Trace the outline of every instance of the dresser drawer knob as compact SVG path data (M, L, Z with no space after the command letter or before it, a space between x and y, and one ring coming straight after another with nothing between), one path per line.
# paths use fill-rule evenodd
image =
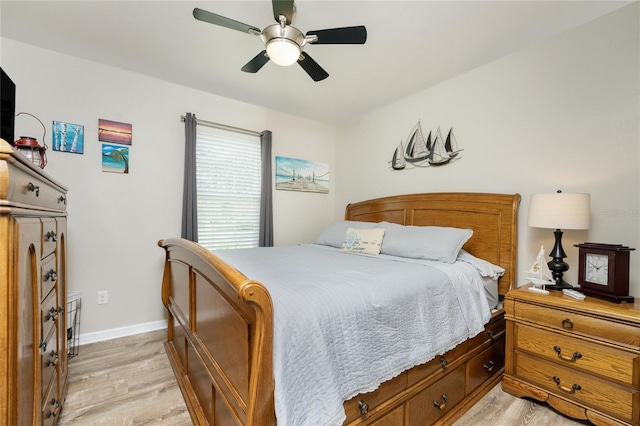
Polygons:
M571 330L573 327L573 323L571 319L569 318L565 318L562 322L562 326L564 329Z
M442 355L440 358L441 368L444 370L446 370L448 366L448 362Z
M52 405L53 409L50 409L48 413L48 417L55 417L59 414L60 410L60 405L59 401L55 398L53 398L50 404Z
M37 198L38 196L39 198L39 186L32 184L34 183L29 182L29 183L27 186L28 190L32 192L35 192Z
M488 335L489 339L494 340L494 332L493 330L489 330L488 333Z
M55 367L59 362L59 358L55 350L52 350L50 354L50 358L47 361L46 365L49 366L53 366Z
M490 360L488 364L489 365L485 364L484 363L483 368L488 372L492 372L494 368L495 362L491 360Z
M442 402L434 401L433 403L435 407L441 410L445 409L448 398L446 394L443 394L442 397Z
M57 274L55 270L51 269L45 275L45 281L49 280L54 281L56 280L57 276Z
M56 234L54 231L50 231L45 234L45 238L47 241L52 240L50 241L56 242Z
M561 385L561 380L558 376L553 376L553 380L556 384L557 388L569 393L574 393L577 391L581 390L581 386L578 384L573 384L571 388L566 387Z
M46 318L45 316L45 321L50 321L48 320L54 321L56 320L58 313L58 312L55 307L54 309L53 306L47 313Z
M565 360L565 361L574 362L578 359L582 357L581 353L577 351L573 353L573 356L571 357L566 356L561 354L562 350L559 346L554 346L554 350L557 354L559 358Z
M66 206L66 198L65 196L61 196L58 198L58 202L61 203L65 204Z
M369 405L365 402L361 400L360 402L359 400L358 408L361 415L366 415L369 411Z

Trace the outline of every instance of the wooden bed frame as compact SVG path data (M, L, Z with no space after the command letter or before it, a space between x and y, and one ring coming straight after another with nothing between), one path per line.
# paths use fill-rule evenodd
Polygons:
M171 238L157 242L166 252L162 289L162 300L168 311L168 334L165 346L173 369L194 423L198 425L234 425L263 426L276 424L273 399L274 383L272 368L273 310L270 295L261 283L248 278L199 245L183 239ZM384 383L376 391L355 397L344 403L348 425L424 425L450 423L465 412L500 381L504 368L504 310L498 309L493 315L484 332L426 363L415 367ZM499 282L499 294L504 295L513 286L515 278L518 194L431 193L387 197L350 204L346 208L345 219L376 222L386 221L407 225L423 225L448 226L474 229L474 234L464 247L470 253L505 268L506 272Z

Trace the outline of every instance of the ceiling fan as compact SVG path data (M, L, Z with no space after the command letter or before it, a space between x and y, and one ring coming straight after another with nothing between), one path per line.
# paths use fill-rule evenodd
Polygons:
M273 12L277 24L269 25L263 30L223 16L197 8L192 11L195 19L261 37L266 48L241 68L243 72L256 73L270 60L281 66L287 66L297 62L314 81L320 81L328 77L328 73L303 50L305 44L365 44L367 36L366 28L362 26L345 27L310 31L305 34L291 25L295 7L294 0L272 0Z

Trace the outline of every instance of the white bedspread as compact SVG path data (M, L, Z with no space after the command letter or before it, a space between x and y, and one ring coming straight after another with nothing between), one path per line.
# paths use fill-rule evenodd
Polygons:
M464 261L451 264L386 256L354 255L320 245L301 245L284 247L221 251L215 253L250 278L263 282L271 294L274 307L274 339L273 362L275 385L275 410L279 426L326 425L341 425L346 418L342 403L360 393L373 391L383 382L414 366L428 361L481 332L491 316L480 276L475 268Z

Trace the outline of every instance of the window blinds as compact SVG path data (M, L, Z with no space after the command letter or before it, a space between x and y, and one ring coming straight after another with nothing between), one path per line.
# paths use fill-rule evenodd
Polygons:
M261 148L259 136L248 135L204 126L197 126L196 161L198 232L198 243L210 250L259 247L259 234L261 177Z

